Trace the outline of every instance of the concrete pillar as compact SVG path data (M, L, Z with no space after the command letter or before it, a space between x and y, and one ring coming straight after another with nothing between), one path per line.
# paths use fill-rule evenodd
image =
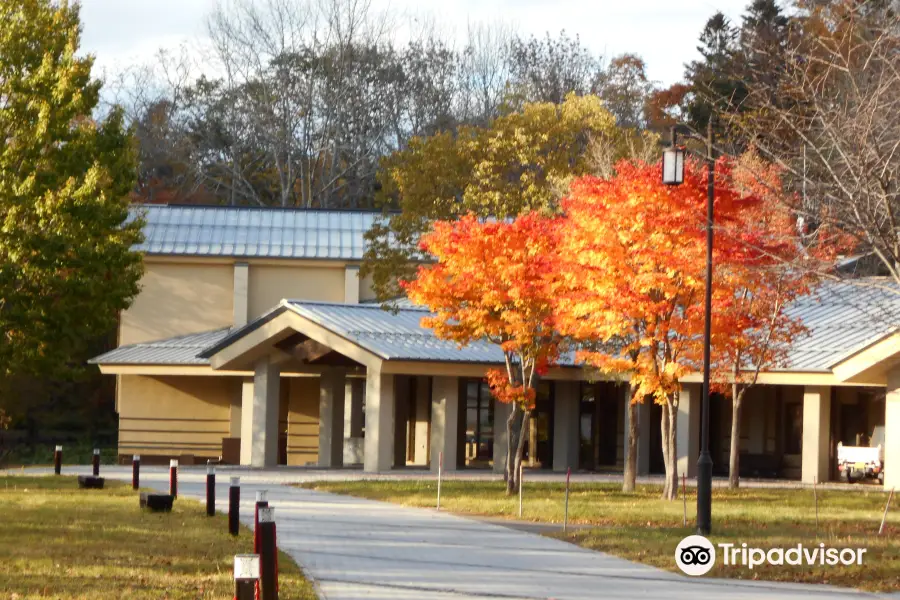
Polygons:
M900 367L895 367L887 372L887 389L885 407L884 454L885 473L884 484L884 489L900 488Z
M430 378L421 376L416 378L415 382L416 400L415 415L416 419L414 425L415 430L414 437L415 442L414 453L414 464L423 466L428 464L429 460L429 408L431 400L430 393Z
M564 472L569 468L575 471L578 467L580 438L579 433L580 405L579 381L559 381L555 383L553 448L553 463L552 467L554 471Z
M698 384L683 384L679 397L677 417L677 438L676 442L677 462L677 470L679 477L684 474L691 478L696 477L697 473L697 464L700 448L700 418L702 406L702 386Z
M324 371L319 380L319 427L318 466L325 468L336 468L343 467L344 425L345 391L346 378L344 372L336 369Z
M494 416L493 467L493 472L501 474L505 472L507 458L508 442L507 422L513 408L511 404L494 401Z
M241 438L242 419L243 385L241 381L241 385L235 390L229 410L229 433L228 437L233 438Z
M652 425L650 416L651 412L651 400L647 399L637 405L638 427L636 474L640 476L649 475L650 453L650 429ZM623 386L624 394L624 433L623 440L625 461L628 459L628 435L630 424L630 385Z
M280 402L280 369L267 357L260 360L255 366L252 384L245 382L242 395L241 464L256 467L276 466L278 457L278 426Z
M803 403L803 427L801 480L805 483L821 482L830 480L829 464L831 387L826 386L808 386L804 388Z
M363 429L363 410L365 386L365 381L357 378L347 378L345 382L344 435L344 454L343 461L345 465L362 463L364 454L362 433Z
M249 277L249 265L246 263L234 263L233 293L233 323L234 327L240 327L247 324L249 317L249 304L248 299Z
M403 466L407 465L410 417L410 387L412 378L404 375L396 375L394 379L394 441L393 445L394 451L393 466Z
M240 437L241 441L240 460L240 465L249 466L251 463L251 441L253 433L252 409L253 405L253 377L242 378L241 389L241 416Z
M351 304L358 304L360 301L360 290L359 267L355 265L347 265L345 268L345 284L344 303Z
M443 471L456 471L457 465L459 410L459 377L443 377L435 376L432 381L431 390L431 454L430 467L432 471L437 472L439 458L443 452Z
M394 376L390 374L383 374L378 370L368 368L366 379L366 405L365 410L366 428L365 432L364 471L375 473L389 470L393 467L394 425L395 402L394 391Z

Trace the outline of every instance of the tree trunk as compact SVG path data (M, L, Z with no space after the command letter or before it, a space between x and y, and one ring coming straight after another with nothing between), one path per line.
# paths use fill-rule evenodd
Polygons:
M733 489L739 488L740 482L739 470L740 468L740 460L739 456L740 448L740 439L742 408L743 389L740 392L733 394L733 413L731 427L731 434L729 464L729 487Z
M661 429L665 477L662 497L666 500L676 500L678 493L677 452L677 407L676 400L672 397L667 397L666 402L662 407Z
M507 433L507 444L506 463L504 471L504 480L507 484L507 493L510 493L510 482L514 480L515 463L513 449L517 446L514 442L515 436L514 432L518 406L514 404L506 423Z
M638 415L637 406L634 402L633 393L633 387L629 391L628 420L629 425L627 435L627 442L628 446L625 458L623 485L622 491L626 493L631 493L635 492L636 476L637 447L639 432L639 426L637 420Z
M529 414L527 410L515 403L508 424L507 472L506 475L507 495L514 495L518 493L521 481L519 477L526 434L529 424ZM520 412L522 416L521 422L517 436L512 435L515 420Z

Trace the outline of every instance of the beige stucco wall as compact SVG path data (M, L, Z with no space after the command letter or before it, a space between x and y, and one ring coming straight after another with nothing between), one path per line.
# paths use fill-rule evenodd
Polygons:
M282 386L288 388L287 429L287 464L297 466L318 463L319 403L319 377L300 377L298 378L282 378Z
M120 423L119 432L119 455L132 455L173 457L192 455L199 459L216 458L221 454L222 437L229 437L230 407L234 396L240 391L240 379L233 377L217 377L165 376L154 377L126 375L119 377L118 406Z
M342 264L318 267L314 266L290 266L259 265L251 263L249 274L249 315L252 320L275 306L283 299L298 299L315 301L338 302L343 303L345 295L345 272Z
M233 318L233 266L229 264L197 263L175 263L157 262L150 258L145 261L145 272L141 282L141 290L131 307L121 314L119 345L123 345L162 339L185 334L209 330L231 325Z

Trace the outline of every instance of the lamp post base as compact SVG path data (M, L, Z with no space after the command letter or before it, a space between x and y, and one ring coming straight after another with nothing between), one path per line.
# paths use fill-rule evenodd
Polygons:
M697 494L697 534L706 536L711 533L711 509L712 475L713 463L708 450L704 450L700 455L698 462Z

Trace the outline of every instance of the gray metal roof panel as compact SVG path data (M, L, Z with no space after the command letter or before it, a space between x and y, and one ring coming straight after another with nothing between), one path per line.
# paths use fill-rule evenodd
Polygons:
M900 323L900 288L885 278L866 278L849 281L824 283L813 293L798 299L787 309L787 313L800 319L808 330L808 334L796 340L788 355L786 363L773 371L816 371L829 372L837 362L894 331Z
M141 215L145 218L144 241L134 248L147 254L288 258L361 260L365 249L363 234L370 229L381 213L358 211L335 211L250 207L146 205L136 205L132 209L131 219Z
M221 341L231 332L231 327L201 332L155 341L122 346L89 360L89 364L104 364L111 365L115 364L166 365L209 365L209 360L198 356L201 351Z

